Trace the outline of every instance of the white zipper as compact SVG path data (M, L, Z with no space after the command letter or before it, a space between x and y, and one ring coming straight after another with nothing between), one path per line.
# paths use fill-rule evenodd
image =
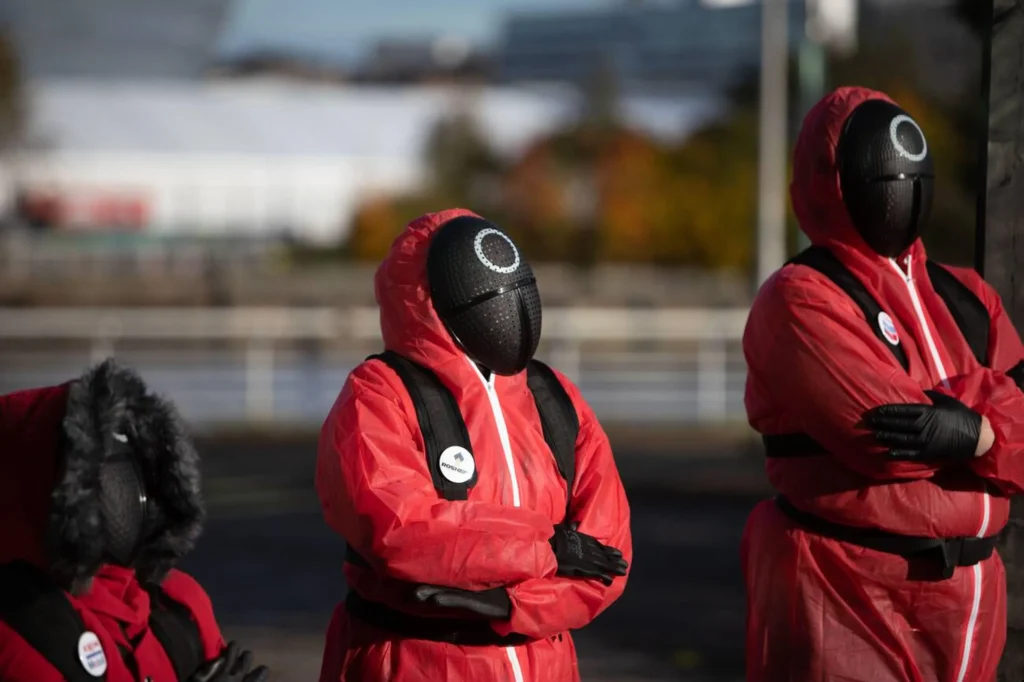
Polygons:
M967 672L977 619L979 614L981 595L982 567L981 563L972 565L973 573L974 592L972 606L964 642L964 650L957 678L957 682L964 682Z
M890 263L906 284L910 296L930 353L943 386L948 389L950 386L947 373L940 356L929 326L913 280L912 267L912 260L909 255L905 261L907 268L905 272L894 259L890 259ZM972 567L973 581L973 593L971 609L965 635L962 658L956 682L964 682L967 672L980 605L982 582L982 566L979 562ZM984 537L988 529L990 518L990 499L987 492L983 492L983 517L977 537Z
M483 384L487 394L497 427L498 432L511 482L514 507L520 507L521 503L517 477L507 426L494 387L494 380L495 376L492 372L489 378L485 378L476 363L467 357L468 361Z
M510 662L513 672L514 682L524 682L523 674L521 668L515 648L516 647L510 646L506 647L506 652Z
M513 497L513 507L521 507L521 500L516 471L507 427L499 401L494 388L495 374L491 373L489 378L485 378L476 363L467 357L467 360L484 385L496 424L506 463L509 474ZM505 650L512 669L514 682L524 682L521 666L514 646L506 646Z
M928 324L913 280L910 256L906 260L907 272L903 270L895 260L890 259L891 264L905 282L926 341L929 350L944 388L949 389L948 376Z

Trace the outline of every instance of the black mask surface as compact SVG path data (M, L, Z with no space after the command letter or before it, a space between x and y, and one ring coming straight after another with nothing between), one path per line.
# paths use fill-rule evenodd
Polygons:
M855 227L870 247L882 256L896 257L914 242L929 218L934 196L934 170L926 139L918 124L898 106L882 100L869 100L856 108L847 119L838 144L837 159L844 202Z
M541 330L541 301L532 269L511 239L497 226L481 218L466 216L447 221L434 236L428 253L427 273L430 292L435 310L453 338L475 362L500 375L511 375L524 370L537 349Z
M119 447L106 460L100 472L100 509L105 545L105 553L112 563L127 567L132 566L142 550L145 541L152 533L158 515L155 503L149 498L137 457L130 444L119 442Z

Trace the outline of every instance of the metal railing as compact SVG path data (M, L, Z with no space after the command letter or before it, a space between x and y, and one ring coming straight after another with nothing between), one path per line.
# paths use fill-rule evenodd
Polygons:
M174 400L188 420L200 428L227 423L286 423L312 426L322 422L348 374L365 356L380 349L378 310L371 308L292 308L0 309L0 390L6 391L64 381L80 373L85 366L113 354L137 368L157 390ZM540 356L564 372L578 384L601 419L649 424L688 422L712 423L743 419L742 391L746 373L740 345L747 309L686 309L546 308Z

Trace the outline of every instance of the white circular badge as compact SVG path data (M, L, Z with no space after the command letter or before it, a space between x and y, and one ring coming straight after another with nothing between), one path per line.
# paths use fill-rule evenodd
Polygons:
M879 313L878 318L878 322L879 328L886 340L893 346L899 345L900 339L894 323L892 319L885 311Z
M91 675L95 677L100 677L105 674L107 667L107 660L101 644L96 634L90 631L86 631L80 637L78 643L78 656L85 670Z
M495 229L491 228L485 228L476 235L474 242L474 249L478 258L484 266L491 270L500 274L511 274L517 270L521 262L520 254L510 237ZM500 266L494 263L488 258L483 249L483 241L485 236L493 235L501 238L505 240L513 251L514 257L513 263L508 266Z
M890 122L890 136L892 144L898 153L905 158L913 162L919 162L925 159L928 153L927 141L919 125L910 116L904 115L898 115ZM923 146L921 151L915 154L906 149L899 140L898 133L898 127L904 123L908 123L916 129L921 138Z
M475 462L471 453L466 449L460 446L450 446L443 451L439 459L439 464L442 475L448 480L454 483L460 484L471 480L475 472Z

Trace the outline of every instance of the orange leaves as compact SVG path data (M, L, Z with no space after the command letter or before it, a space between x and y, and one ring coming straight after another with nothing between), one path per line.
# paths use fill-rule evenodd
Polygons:
M718 268L746 268L749 262L756 218L756 126L753 117L741 115L703 130L682 145L668 145L620 127L574 127L536 141L518 159L499 170L498 196L490 207L467 202L467 206L504 225L534 259L586 263L592 258L606 262L645 262ZM414 198L389 202L377 200L365 204L356 221L350 251L359 258L379 258L406 217L403 209L415 205L432 211L448 205L454 198L428 191Z

